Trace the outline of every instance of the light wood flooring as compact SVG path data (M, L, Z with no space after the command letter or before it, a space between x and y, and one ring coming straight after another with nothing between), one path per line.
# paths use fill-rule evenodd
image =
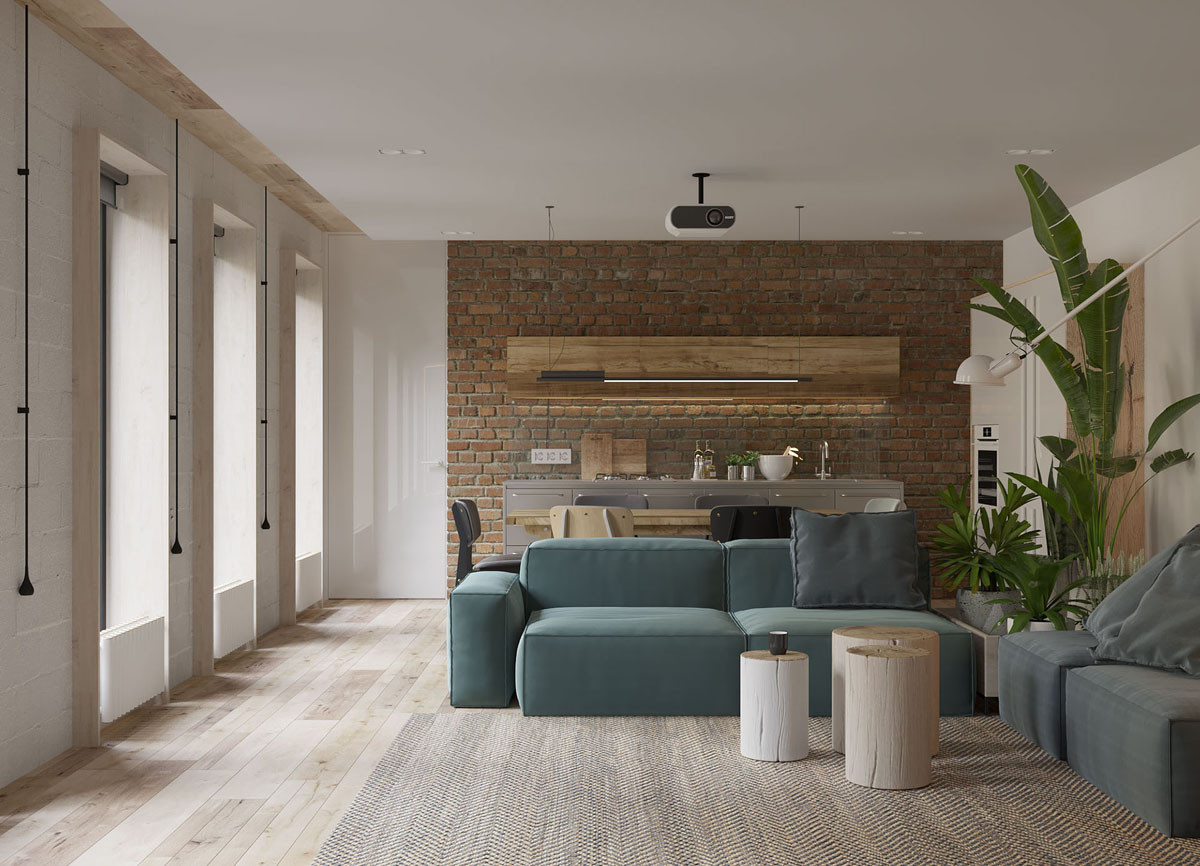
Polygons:
M216 676L193 678L173 690L171 703L141 708L104 729L101 748L71 750L0 791L0 863L45 866L56 864L226 864L308 864L411 713L449 712L445 652L445 602L440 600L333 601L301 614L297 625L270 632L252 650L236 653L217 663Z

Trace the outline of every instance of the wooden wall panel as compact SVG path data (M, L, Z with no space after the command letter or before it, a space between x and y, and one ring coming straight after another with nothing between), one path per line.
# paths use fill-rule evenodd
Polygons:
M847 397L883 397L900 393L900 339L896 337L510 337L507 341L507 392L509 399L700 398L725 398L787 403ZM604 370L608 376L632 377L745 379L801 375L811 382L537 382L541 371L548 370Z

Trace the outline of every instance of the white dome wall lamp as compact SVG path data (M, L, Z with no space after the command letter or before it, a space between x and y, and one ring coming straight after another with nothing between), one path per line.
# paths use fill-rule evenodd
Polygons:
M1020 344L1012 351L995 361L988 355L979 354L970 356L960 364L954 380L954 384L1000 386L1005 385L1004 378L1019 369L1023 361L1041 342L1068 322L1131 274L1144 266L1147 262L1200 223L1199 216L1169 238L1124 270L1032 340ZM1010 288L1044 275L1048 271L1006 287Z

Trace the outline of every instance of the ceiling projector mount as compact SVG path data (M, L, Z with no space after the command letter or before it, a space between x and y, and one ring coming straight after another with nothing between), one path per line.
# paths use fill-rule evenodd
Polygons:
M698 205L681 205L671 208L666 216L665 225L668 232L677 237L688 239L714 239L723 236L735 224L735 210L729 205L705 205L704 200L704 179L711 175L706 172L695 172L692 176L698 179Z

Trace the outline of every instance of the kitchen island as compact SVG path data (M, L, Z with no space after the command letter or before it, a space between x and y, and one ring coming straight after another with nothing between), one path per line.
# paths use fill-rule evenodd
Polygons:
M774 481L744 481L653 479L634 479L587 481L564 478L511 480L504 483L504 536L506 553L520 553L534 538L522 526L509 523L509 512L573 504L575 496L583 493L646 494L651 509L693 509L696 497L705 494L740 494L762 496L772 505L800 507L816 511L861 511L870 499L881 497L903 498L903 482L879 478L843 478L821 479L808 477Z

